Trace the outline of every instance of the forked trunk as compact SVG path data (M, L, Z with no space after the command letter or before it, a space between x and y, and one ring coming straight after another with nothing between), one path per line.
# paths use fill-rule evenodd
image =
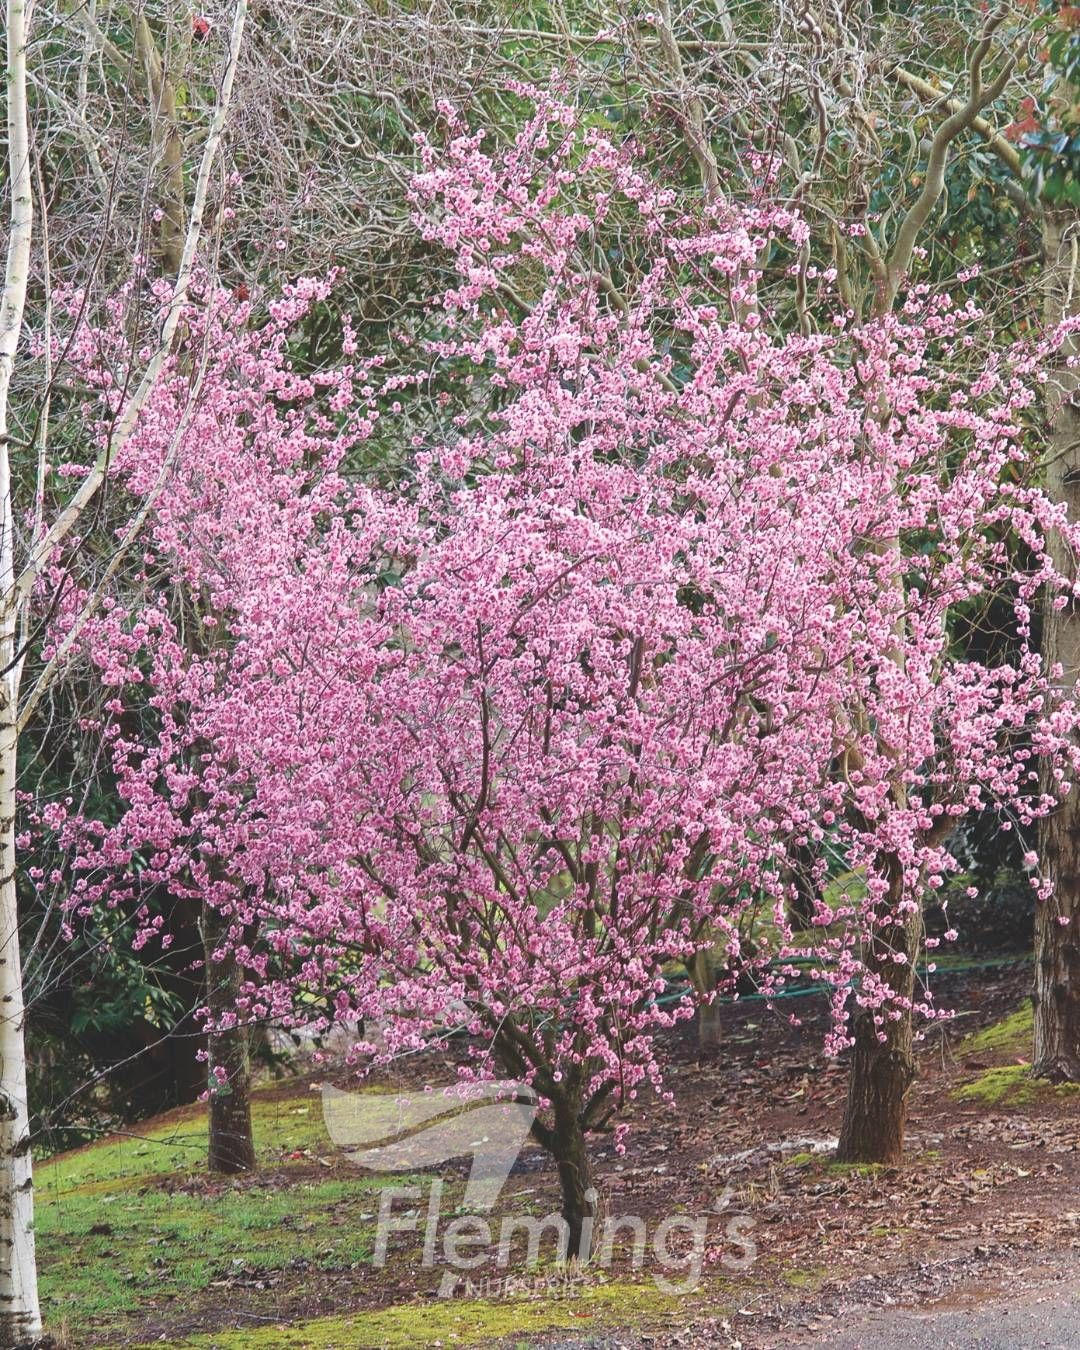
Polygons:
M853 1030L854 1037L846 1106L836 1157L840 1162L896 1164L902 1161L909 1091L916 1077L911 1011L901 1009L895 1019L889 1016L889 1010L868 1008L856 1012ZM914 990L917 962L921 947L923 927L921 911L907 917L901 925L890 925L875 939L866 959L868 967L902 999L910 999ZM891 864L893 878L885 910L894 913L902 882L899 866Z
M1039 826L1039 848L1041 875L1051 883L1051 895L1038 905L1035 940L1033 1073L1058 1081L1080 1081L1080 791L1074 789ZM1047 383L1048 452L1046 473L1048 494L1068 507L1070 518L1080 520L1080 412L1074 401L1080 381L1075 371L1068 370L1065 359L1076 347L1075 341L1062 349L1054 379ZM1044 228L1045 266L1045 317L1051 325L1080 310L1080 214L1046 211ZM1080 617L1075 600L1059 611L1046 605L1043 620L1043 651L1046 661L1062 665L1061 687L1067 692L1074 690L1080 668ZM1050 552L1056 569L1070 576L1076 565L1059 536L1050 536Z
M248 1030L242 1026L220 1031L211 1031L208 1038L210 1080L208 1166L210 1171L229 1174L252 1170L255 1165L250 1099L250 1057ZM213 906L206 905L203 920L207 998L212 1025L235 1010L243 973L227 944L228 924ZM215 951L225 952L223 959L214 961Z

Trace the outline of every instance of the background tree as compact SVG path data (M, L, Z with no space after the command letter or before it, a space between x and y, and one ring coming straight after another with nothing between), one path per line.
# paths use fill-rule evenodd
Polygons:
M584 124L636 139L653 170L690 210L718 203L777 199L798 205L810 229L798 244L775 239L756 261L761 311L774 334L829 332L832 302L818 307L813 273L832 265L844 303L860 320L908 297L905 280L935 284L978 259L983 271L959 284L1002 323L986 325L977 340L1013 331L1036 317L1040 208L1016 178L1025 149L1000 131L1016 112L1014 90L1031 88L1044 69L1035 57L1044 39L1025 14L973 15L967 6L827 10L811 5L662 6L653 16L586 4L416 8L339 6L335 11L274 4L260 6L237 62L230 133L231 182L211 181L210 210L230 213L229 230L216 238L217 264L237 294L255 296L255 323L283 270L343 268L334 292L312 306L289 345L301 369L320 367L340 356L340 311L353 313L363 346L401 364L400 334L443 336L440 316L417 303L447 255L423 236L407 201L418 131L435 124L446 101L467 109L498 143L512 145L526 108L507 76L546 81L553 69ZM38 194L49 207L50 276L108 291L126 274L132 252L151 252L166 271L176 266L176 225L185 220L196 172L197 127L213 113L218 46L230 16L212 5L197 15L164 2L138 11L124 5L86 7L73 16L43 7L30 73L39 157ZM406 400L407 436L389 418L355 449L351 470L388 483L411 473L409 438L436 436L458 368L446 365ZM566 267L604 287L612 304L637 285L647 256L618 214L568 250ZM145 965L151 988L167 959L169 988L179 985L197 932L185 901L162 893L156 903L178 922L173 945ZM525 320L541 294L537 277L524 268L500 280L499 302L514 323ZM689 957L703 993L730 975L722 934ZM869 1040L867 1065L897 1070L887 1095L899 1099L913 1067L907 1049L881 1056ZM872 1134L858 1123L865 1073L855 1073L845 1139ZM479 366L469 392L476 409L503 396ZM910 975L889 963L881 973L902 991ZM104 534L114 527L111 495L97 517ZM889 1026L901 1039L911 1030L903 1017ZM63 415L53 418L52 440L65 433ZM812 884L813 861L794 873ZM47 763L54 751L31 730Z
M1080 186L1075 93L1080 75L1080 42L1073 10L1050 2L1042 7L1039 29L1045 36L1045 73L1039 96L1027 95L1010 132L1020 145L1031 197L1043 206L1045 319L1052 324L1080 310ZM1080 795L1073 793L1041 824L1039 835L1040 870L1044 883L1042 901L1036 911L1033 1073L1056 1081L1080 1079L1080 868L1076 851L1080 833ZM1047 388L1046 415L1048 426L1047 490L1069 510L1080 502L1080 418L1076 405L1075 344L1070 344L1061 354ZM1058 667L1062 688L1074 692L1080 665L1080 623L1073 603L1060 608L1048 607L1043 616L1045 657ZM1076 557L1067 537L1054 537L1053 546L1059 567L1076 568Z

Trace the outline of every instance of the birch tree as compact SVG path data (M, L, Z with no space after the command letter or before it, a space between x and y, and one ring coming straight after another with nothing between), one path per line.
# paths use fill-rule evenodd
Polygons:
M34 1244L33 1199L24 1038L25 1015L19 945L16 832L18 741L59 669L56 659L45 663L33 680L24 685L23 674L32 628L30 602L65 546L71 546L106 480L111 459L127 440L168 359L188 297L204 230L208 195L226 126L246 18L246 0L236 0L221 60L215 107L205 135L172 298L138 383L107 441L82 468L76 489L47 514L45 485L49 475L47 406L14 420L10 398L25 329L35 232L35 178L27 93L30 34L25 0L7 0L5 61L7 92L7 251L0 316L0 859L0 1253L0 1346L16 1346L36 1341L41 1331ZM116 544L117 555L137 536L140 517L150 506L145 500ZM41 219L41 248L47 276L48 250L47 219ZM87 618L95 601L91 596L83 613Z

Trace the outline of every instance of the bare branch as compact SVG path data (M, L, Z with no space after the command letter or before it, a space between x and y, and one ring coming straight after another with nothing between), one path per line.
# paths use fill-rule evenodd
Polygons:
M943 106L949 115L961 112L964 105L957 98L945 96L933 84L898 64L889 71L892 78L932 104ZM1019 154L1015 147L983 117L976 115L969 122L970 129L982 138L1004 164L1018 179L1021 175L1022 168Z
M197 253L202 240L204 214L213 169L227 121L234 80L242 44L247 11L247 0L237 0L229 41L229 48L215 112L204 145L176 285L162 324L158 345L134 394L127 403L112 436L67 506L63 509L41 539L34 542L18 578L8 586L3 603L3 612L26 602L37 579L61 542L67 537L103 483L112 459L131 435L140 414L165 365L188 295Z
M967 99L942 122L932 140L924 182L918 197L907 213L898 231L888 263L887 284L878 297L877 308L882 313L892 307L901 283L908 271L916 242L944 188L946 167L951 145L964 131L971 129L980 113L1000 96L1011 78L1016 65L1015 55L1007 56L999 73L989 85L984 87L982 80L983 66L992 48L993 34L1007 16L1007 10L999 9L989 19L978 42L974 46L969 63L969 93Z
M711 200L718 196L720 191L719 171L707 130L702 100L687 81L679 46L674 37L670 0L659 0L655 24L660 44L669 72L675 80L681 104L680 116L688 146L698 168L706 198Z

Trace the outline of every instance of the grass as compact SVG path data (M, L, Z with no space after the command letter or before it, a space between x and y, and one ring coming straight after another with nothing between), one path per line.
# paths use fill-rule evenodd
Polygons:
M57 1154L35 1168L35 1188L40 1204L71 1191L104 1190L145 1183L148 1178L169 1174L205 1172L208 1132L205 1106L198 1104L169 1113L133 1130L130 1136L113 1136L69 1153ZM319 1096L309 1091L290 1095L270 1090L252 1094L253 1129L260 1163L282 1160L288 1153L309 1151L317 1153L329 1152L333 1147L324 1127Z
M229 1330L230 1288L242 1287L249 1301L260 1287L316 1287L321 1272L355 1270L358 1288L370 1277L381 1186L417 1183L416 1177L330 1171L320 1177L318 1161L334 1164L318 1095L298 1087L294 1092L264 1091L253 1094L253 1125L262 1173L232 1184L206 1178L206 1109L195 1105L149 1122L130 1137L112 1137L47 1161L38 1170L37 1226L43 1305L49 1326L69 1328L73 1345L101 1345L113 1338L137 1336L143 1318L168 1325L171 1309L189 1325L204 1314L211 1326L220 1317L226 1328L172 1342L192 1350L334 1350L431 1345L470 1345L551 1331L658 1322L671 1317L686 1300L658 1289L652 1280L563 1282L557 1270L526 1296L435 1300L399 1294L407 1301L348 1316L327 1316L286 1326L269 1320L281 1306L278 1292L262 1294L267 1320Z
M367 1259L371 1254L374 1229L370 1180L284 1188L232 1190L216 1195L183 1194L154 1188L67 1196L63 1202L42 1207L37 1226L43 1255L42 1292L51 1322L65 1315L69 1321L112 1322L151 1303L159 1308L243 1271L245 1279L285 1268L337 1269Z
M576 1328L591 1332L606 1327L669 1320L684 1306L684 1299L662 1293L651 1283L613 1282L605 1284L570 1284L562 1294L557 1285L547 1297L497 1300L452 1299L402 1305L348 1317L327 1317L288 1326L255 1327L196 1336L165 1346L164 1350L407 1350L438 1344L468 1346L515 1336ZM155 1350L162 1350L163 1342L155 1342Z
M356 1179L310 1178L311 1161L332 1149L323 1125L319 1098L308 1090L291 1095L270 1091L253 1095L253 1124L259 1162L286 1171L306 1163L293 1185L277 1177L273 1186L205 1187L206 1108L195 1106L152 1121L134 1137L114 1137L47 1161L37 1171L36 1219L44 1306L51 1324L66 1320L80 1331L113 1327L138 1310L165 1308L242 1272L247 1279L279 1269L341 1269L369 1259L373 1244L380 1180L358 1171ZM397 1176L386 1180L402 1185L408 1178Z

